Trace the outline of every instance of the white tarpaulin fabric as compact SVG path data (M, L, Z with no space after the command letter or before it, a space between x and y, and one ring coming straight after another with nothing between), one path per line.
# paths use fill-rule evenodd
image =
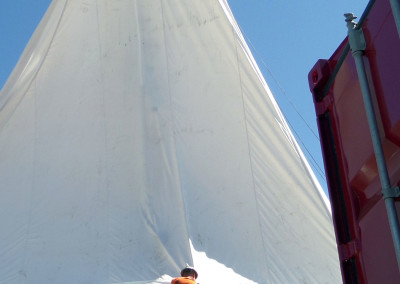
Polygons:
M320 189L252 57L225 0L54 0L0 95L0 283L59 283L72 284L141 283L168 283L186 263L194 264L199 273L198 281L204 283L337 283L341 281L331 217Z

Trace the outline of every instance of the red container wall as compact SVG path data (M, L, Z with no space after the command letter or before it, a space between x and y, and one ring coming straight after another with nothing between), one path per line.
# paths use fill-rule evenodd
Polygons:
M311 91L313 92L332 208L333 216L344 283L400 283L400 273L398 267L385 206L382 196L381 187L361 91L354 60L350 51L344 58L343 64L338 63L346 48L347 38L339 47L329 60L320 60L310 72L309 77ZM377 0L362 26L368 44L364 59L369 77L369 84L373 95L378 122L387 165L392 186L400 185L400 41L390 6L389 0ZM400 216L400 201L396 200L397 211ZM334 78L333 85L327 85ZM334 70L339 67L337 74Z

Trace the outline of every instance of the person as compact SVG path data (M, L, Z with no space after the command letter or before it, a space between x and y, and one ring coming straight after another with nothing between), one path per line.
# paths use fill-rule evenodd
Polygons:
M185 268L181 270L181 277L175 278L171 281L171 284L197 284L195 280L197 279L198 275L197 271L192 267L190 266L186 266Z

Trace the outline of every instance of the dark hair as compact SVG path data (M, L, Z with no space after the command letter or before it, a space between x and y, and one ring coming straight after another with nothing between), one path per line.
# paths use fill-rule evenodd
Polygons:
M198 274L194 268L190 267L188 267L184 268L181 272L181 276L183 277L190 276L194 276L196 280L198 276Z

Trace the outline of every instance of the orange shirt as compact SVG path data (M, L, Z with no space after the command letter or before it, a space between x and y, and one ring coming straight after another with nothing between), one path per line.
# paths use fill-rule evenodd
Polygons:
M178 278L174 278L171 282L171 284L196 284L195 280L191 279L193 278L185 277L180 277Z

